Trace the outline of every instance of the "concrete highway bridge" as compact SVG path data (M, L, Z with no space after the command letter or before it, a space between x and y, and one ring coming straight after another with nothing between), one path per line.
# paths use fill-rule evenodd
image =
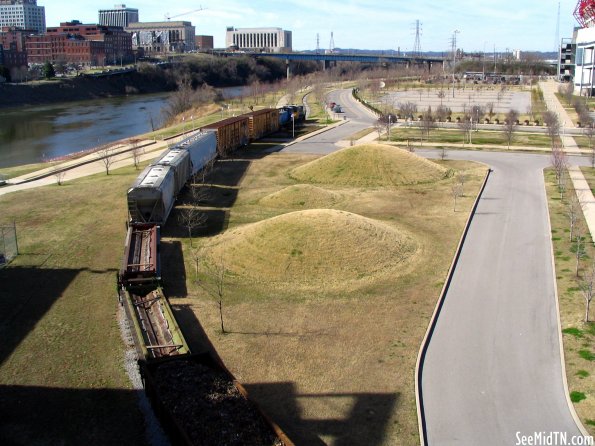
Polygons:
M389 64L403 64L408 66L426 66L429 72L435 64L443 67L448 60L442 57L412 56L406 56L365 54L317 53L250 53L222 51L220 52L214 52L214 54L223 57L230 57L248 55L252 57L266 57L286 60L288 78L291 74L291 63L302 61L317 61L323 63L324 69L339 62L355 62L366 63Z

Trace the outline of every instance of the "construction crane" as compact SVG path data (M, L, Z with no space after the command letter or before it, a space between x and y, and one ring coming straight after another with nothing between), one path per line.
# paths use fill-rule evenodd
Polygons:
M199 9L197 9L180 14L175 15L171 16L167 13L165 14L165 18L168 22L169 21L173 18L175 18L183 16L197 12L202 11L206 9L208 9L201 6Z

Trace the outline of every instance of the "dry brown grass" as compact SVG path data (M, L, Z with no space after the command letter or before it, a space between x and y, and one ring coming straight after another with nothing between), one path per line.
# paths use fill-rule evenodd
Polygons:
M285 188L269 195L259 201L264 206L280 208L297 208L301 207L306 209L313 208L318 208L331 207L337 204L341 199L341 195L332 191L311 185L303 184L297 184Z
M336 291L352 291L388 275L394 279L410 269L410 262L417 249L417 243L414 238L392 225L344 211L324 209L316 209L285 214L228 231L213 242L215 246L210 250L213 260L223 258L229 271L245 280L263 285L269 290L273 287L309 289L313 292Z
M302 166L293 169L289 175L297 180L310 183L340 185L354 187L382 187L433 182L445 178L447 170L433 162L427 160L407 151L387 145L375 144L367 144L344 149Z
M227 202L223 207L229 210L228 227L222 236L194 240L194 244L216 247L215 240L229 240L246 249L224 261L232 272L226 277L223 310L228 333L219 332L219 313L213 299L196 282L192 252L188 240L183 240L187 279L187 298L171 299L184 316L182 323L190 341L199 346L203 329L226 364L270 416L300 445L334 444L369 445L410 445L418 443L414 385L414 372L416 356L470 208L486 171L471 163L445 163L434 169L442 175L451 167L467 171L466 195L457 204L458 212L452 212L451 177L429 183L396 187L391 185L364 187L326 186L326 191L342 196L328 211L298 212L301 227L292 235L286 224L294 219L289 212L303 211L304 206L290 199L276 207L262 205L265 199L297 183L287 174L293 169L317 158L312 155L275 153L262 158L257 156L220 164L211 180L228 188L234 162L245 172L233 190L237 190L237 198L231 206ZM392 254L384 252L395 242L382 242L382 234L393 236L395 232L409 236L417 248L414 268L394 268L395 274L379 275L361 286L328 287L327 281L340 284L350 271L373 271L374 264L353 254L355 249L366 249L368 258L385 260ZM305 277L312 286L307 290L295 285L299 279L297 269L288 283L266 286L264 278L281 278L293 244L305 254L336 263L349 262L343 268L325 268L315 277ZM338 216L340 229L322 228ZM308 238L308 250L300 249L300 234ZM312 274L314 265L300 265L303 274ZM363 230L348 222L350 218L363 224ZM321 252L332 243L334 254ZM358 239L372 246L356 246ZM263 257L257 260L252 257L254 251ZM219 258L207 249L206 254L215 259Z

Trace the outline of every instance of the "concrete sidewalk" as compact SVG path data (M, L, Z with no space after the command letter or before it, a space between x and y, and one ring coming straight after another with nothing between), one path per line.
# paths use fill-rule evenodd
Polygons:
M595 198L588 183L585 178L579 166L573 165L568 167L569 175L575 191L590 233L593 240L595 240ZM572 122L568 114L555 95L558 84L551 80L549 81L540 83L548 109L557 113L561 120L565 123ZM578 147L573 137L566 135L561 135L564 151L568 153L578 151Z

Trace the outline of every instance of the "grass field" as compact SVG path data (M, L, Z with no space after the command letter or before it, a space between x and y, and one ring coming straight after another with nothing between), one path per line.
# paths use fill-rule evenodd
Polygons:
M424 142L465 144L470 146L491 145L497 145L506 148L507 144L506 138L504 132L491 131L481 130L477 132L473 131L471 137L471 144L466 141L462 131L449 129L435 129L430 132L429 138L423 137ZM530 146L548 149L551 147L551 142L548 136L543 134L530 134L515 131L511 145L512 149L519 146ZM391 141L397 141L401 142L409 140L413 143L420 141L421 135L421 129L412 127L410 128L400 127L391 129Z
M595 321L588 324L584 321L585 304L576 274L576 243L571 243L567 205L569 199L574 193L573 187L569 187L564 202L560 198L553 170L549 169L545 173L551 223L552 227L552 235L563 338L568 385L576 411L591 435L595 435ZM579 276L587 273L595 259L595 249L591 237L587 234L585 247L586 251L580 263ZM586 227L581 213L580 226ZM591 310L591 319L595 319L595 310ZM592 176L594 169L588 169ZM595 184L591 175L591 184Z
M470 208L484 176L485 168L472 163L444 161L435 171L464 170L467 176L464 196L453 213L451 192L454 176L420 184L396 186L389 183L356 187L340 183L301 183L291 177L293 169L317 160L319 156L277 153L264 156L257 152L219 163L209 180L211 197L203 205L210 218L208 226L196 232L192 247L188 239L178 238L182 230L169 225L163 233L172 244L182 242L182 255L175 248L169 257L183 259L185 266L168 274L186 275L185 285L169 293L194 349L206 348L210 339L221 358L265 410L299 444L407 445L419 443L413 381L416 356ZM214 272L224 270L223 315L227 333L221 333L218 306L211 290Z
M0 437L2 444L144 444L143 420L137 407L137 399L123 368L123 346L116 318L118 304L115 287L115 273L122 255L126 216L125 190L139 173L132 168L116 170L111 176L98 175L57 185L0 196L1 222L16 220L21 254L10 265L0 271L0 309L2 313L0 355Z

